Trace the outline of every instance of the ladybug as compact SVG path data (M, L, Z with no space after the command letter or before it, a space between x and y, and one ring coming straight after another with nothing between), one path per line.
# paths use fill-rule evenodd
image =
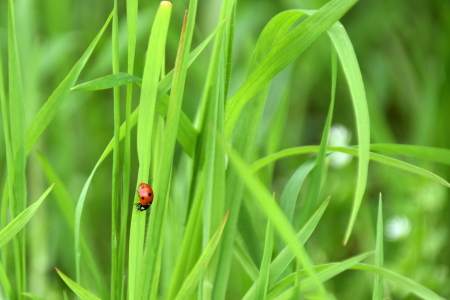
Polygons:
M147 184L146 183L142 183L139 185L139 189L138 194L140 199L140 203L136 203L133 205L137 205L138 211L144 211L148 209L152 203L153 201L154 196L152 188Z

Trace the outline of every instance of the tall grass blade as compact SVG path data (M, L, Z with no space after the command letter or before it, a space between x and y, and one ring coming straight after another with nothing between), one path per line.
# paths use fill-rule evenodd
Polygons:
M66 275L63 273L57 268L55 268L58 274L72 291L79 297L83 300L99 300L101 299L97 297L82 287L72 280Z
M54 185L51 185L35 203L31 205L23 211L17 216L4 228L0 232L0 249L7 244L10 240L14 238L19 231L26 225L31 218L36 212L39 207L51 191Z
M382 269L384 262L383 238L384 236L383 225L382 202L382 196L380 192L379 201L378 216L377 220L376 241L375 266ZM372 300L383 300L383 277L376 273L374 281L374 286Z
M203 269L207 267L216 249L222 235L222 233L228 219L229 211L228 211L222 221L218 228L212 237L210 241L195 265L187 277L184 281L175 299L189 299L192 295L197 287L200 276L199 276Z
M392 144L373 144L369 147L373 151L387 152L399 155L406 155L424 159L440 163L446 164L450 164L450 150L442 148L430 147L412 145Z
M172 3L168 1L162 1L157 12L152 28L149 40L145 63L140 102L137 130L137 150L139 163L138 178L138 184L142 182L149 183L149 177L151 157L151 145L153 129L155 106L159 79L164 62L164 56L167 34L172 8ZM142 296L144 280L142 276L142 270L147 271L142 265L144 249L145 223L146 213L138 212L132 214L131 222L129 248L128 291L128 298L139 300ZM155 183L155 197L152 212L159 207L158 201L161 201L164 209L165 198ZM151 267L151 274L156 271L156 256Z
M274 232L272 223L268 220L266 231L266 235L264 247L264 252L261 264L258 282L257 283L257 300L262 300L266 299L266 296L268 289L270 265L271 261L273 248Z

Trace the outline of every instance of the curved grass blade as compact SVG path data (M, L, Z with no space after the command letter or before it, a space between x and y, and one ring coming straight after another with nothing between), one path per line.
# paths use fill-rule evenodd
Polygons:
M373 144L369 146L372 151L376 151L387 152L400 155L406 155L424 159L440 163L450 164L450 150L448 149L431 147L411 145L395 144Z
M67 98L70 92L70 89L74 84L86 64L97 44L107 27L112 18L113 13L111 13L100 31L82 56L77 62L66 77L54 91L47 101L39 111L27 131L26 142L26 152L29 153L33 146L50 123L63 103Z
M444 298L427 288L415 282L410 279L399 274L386 269L366 264L359 263L354 266L351 269L368 271L374 273L379 274L384 277L388 279L397 285L407 290L424 299L433 300L443 300Z
M333 266L325 269L317 273L318 278L323 282L324 282L336 276L352 267L356 264L374 254L374 252L369 252L367 253L361 254L357 256L344 261L340 263L333 264ZM302 292L306 292L314 288L314 285L311 278L309 277L301 282L301 286ZM289 289L279 296L274 299L280 300L291 299L295 294L295 287ZM296 280L294 276L292 276L292 280ZM272 293L271 296L275 296Z
M376 243L375 266L382 269L384 261L383 238L384 234L383 227L382 200L382 196L380 192L379 201L378 216L377 220ZM383 277L378 274L375 275L374 284L373 295L372 300L383 300Z
M332 49L331 92L331 99L328 113L322 136L318 153L316 158L314 170L312 172L310 185L306 197L300 216L300 226L303 226L312 214L316 208L321 187L325 179L326 173L325 167L326 149L328 142L334 109L335 97L337 74L337 67L336 54Z
M256 200L267 216L273 223L279 234L291 249L314 280L315 284L323 298L327 297L326 291L323 285L319 280L312 267L312 264L303 246L297 241L295 232L292 226L286 218L281 210L271 197L265 186L257 179L255 177L236 152L229 145L226 149L229 156L229 160L237 172L240 179L244 181L246 187Z
M73 91L80 90L86 91L87 90L100 90L112 88L131 83L141 83L142 78L124 73L116 73L118 74L113 74L95 79L75 86L69 89Z
M289 247L285 247L279 254L272 262L270 266L269 283L269 290L275 283L280 276L295 257L295 255ZM316 227L329 203L330 197L328 197L321 205L299 232L296 237L298 242L302 245L306 242ZM243 300L253 299L257 298L256 297L257 280L249 290L244 297Z
M36 212L39 207L53 188L54 184L48 188L38 200L23 211L9 223L6 227L1 230L0 235L0 249L8 243L27 223Z
M262 88L281 71L293 61L317 38L341 18L358 0L332 0L318 10L293 30L282 40L278 43L253 71L249 77L233 97L227 101L226 114L226 136L229 137L243 108L248 101Z
M437 175L429 171L411 164L389 157L375 153L371 152L369 154L369 159L378 162L394 167L419 175L441 184L447 187L450 187L450 183L444 179ZM252 165L251 170L255 171L276 160L288 156L308 153L317 152L320 146L305 146L301 147L286 149L281 151L263 158L257 161ZM327 147L327 151L333 151L345 153L353 155L357 157L359 153L357 148L335 147Z
M79 297L83 300L99 300L101 299L97 297L85 289L83 288L63 273L57 268L55 268L58 274L72 291Z
M192 295L197 287L200 276L202 270L206 268L210 261L218 245L229 214L229 210L226 214L217 230L212 237L204 251L182 285L175 299L189 299Z

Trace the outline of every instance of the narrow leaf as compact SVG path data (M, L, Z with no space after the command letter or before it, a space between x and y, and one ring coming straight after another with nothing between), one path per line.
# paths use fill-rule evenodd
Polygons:
M0 233L0 250L4 246L24 227L35 213L52 189L54 185L51 185L35 203L31 205L23 211L8 224Z
M83 300L99 300L101 299L97 297L85 289L83 288L63 273L57 268L55 268L57 272L59 275L71 290L79 297Z
M383 225L382 202L382 196L380 192L379 201L378 216L377 220L376 241L376 245L375 262L375 266L379 268L383 267L384 258L383 243L383 238L384 234L383 229ZM375 274L373 294L372 300L383 300L383 277L379 274Z
M274 232L272 223L268 220L267 224L265 241L263 258L261 264L259 278L257 285L257 299L262 300L266 299L266 296L268 288L270 269L270 265L272 256L273 246Z
M111 88L131 83L141 83L142 78L124 73L120 73L116 74L113 74L95 79L75 86L70 89L72 90L99 90Z

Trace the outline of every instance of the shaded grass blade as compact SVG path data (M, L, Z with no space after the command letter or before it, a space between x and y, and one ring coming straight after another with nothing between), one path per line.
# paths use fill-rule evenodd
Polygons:
M63 273L57 268L55 268L58 274L72 291L79 297L83 300L99 300L101 299L97 297L85 289L83 288Z
M302 227L312 214L316 208L321 187L326 175L325 168L326 149L327 147L334 109L335 95L336 90L337 70L336 53L332 50L331 93L331 99L328 113L321 141L314 168L312 172L311 181L300 216L300 223Z
M236 153L234 150L228 147L227 150L231 164L236 170L241 180L243 180L247 188L256 200L269 219L273 223L279 234L292 250L314 280L314 282L323 298L328 297L324 287L317 277L312 267L312 264L306 252L303 247L296 239L296 235L293 228L280 209L270 196L264 185L263 186L259 180L257 180L242 160Z
M383 224L382 201L382 196L380 192L379 201L378 216L377 220L376 241L375 266L382 269L384 262L383 238L384 237ZM373 294L372 300L383 300L383 277L379 274L375 274Z
M112 12L100 31L82 56L77 62L66 77L54 91L42 108L39 111L27 131L26 142L26 152L29 153L33 146L50 123L63 103L67 98L70 92L70 88L73 86L88 60L107 27L112 17Z
M189 299L197 287L200 275L207 266L211 259L216 249L222 235L223 230L229 215L229 211L228 211L222 221L216 232L215 232L207 246L190 273L189 274L182 285L175 299Z
M0 249L8 243L27 223L36 212L39 207L51 191L54 185L51 185L35 203L31 205L23 211L9 223L6 227L1 230L0 235Z
M268 288L270 270L270 266L272 255L273 247L274 233L273 226L268 219L266 231L266 235L264 247L264 251L260 269L259 278L257 284L257 299L262 300L266 299L266 296Z
M270 266L269 283L269 290L275 283L281 274L285 271L287 267L295 257L295 255L289 247L285 247L279 254L272 262ZM298 242L302 245L306 242L316 227L329 203L330 197L328 197L321 205L299 232L296 237ZM257 282L255 282L246 294L243 299L256 299L256 292Z

